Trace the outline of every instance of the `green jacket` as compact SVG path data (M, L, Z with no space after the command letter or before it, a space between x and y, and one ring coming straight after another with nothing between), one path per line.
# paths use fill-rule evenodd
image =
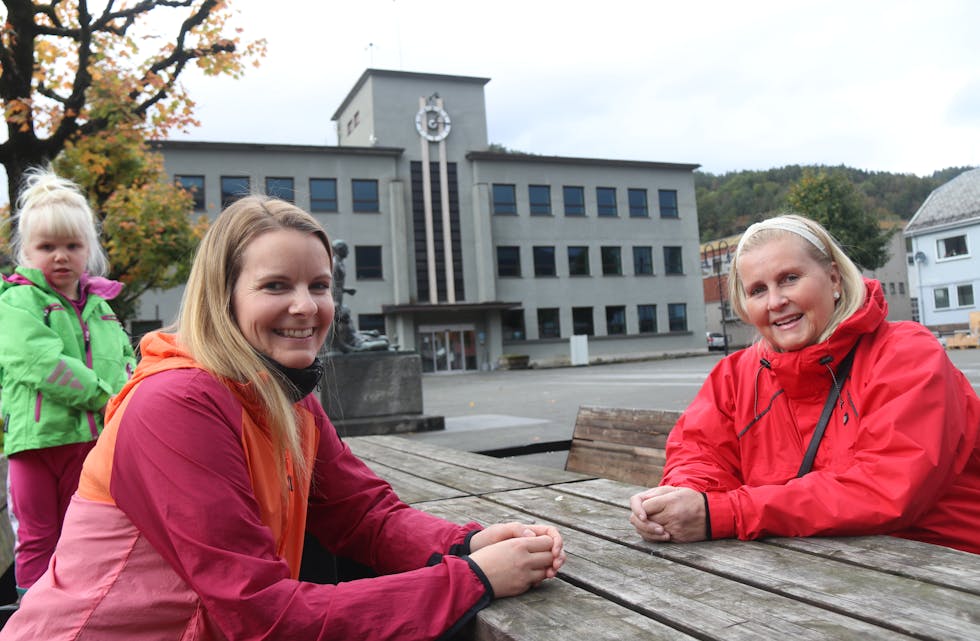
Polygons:
M4 450L9 455L22 451L90 441L96 439L103 426L102 409L109 397L119 391L135 367L135 357L129 338L107 301L119 294L122 284L102 278L83 276L80 286L86 293L86 304L79 315L72 303L49 287L40 270L18 267L12 275L3 277L0 287L0 387L3 391L0 406L3 418Z

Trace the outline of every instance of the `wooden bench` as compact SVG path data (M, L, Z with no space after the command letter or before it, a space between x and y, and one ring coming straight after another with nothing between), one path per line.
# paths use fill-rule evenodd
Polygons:
M665 461L665 447L667 436L681 415L681 411L618 408L583 405L579 408L565 470L596 475L605 478L648 487L656 486L660 481Z

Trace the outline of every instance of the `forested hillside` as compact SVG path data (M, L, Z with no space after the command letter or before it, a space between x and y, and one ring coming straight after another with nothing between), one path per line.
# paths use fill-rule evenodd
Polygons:
M872 172L841 166L806 166L794 165L762 171L740 171L717 175L695 171L695 181L701 241L705 241L738 233L750 224L787 208L787 194L792 184L800 180L805 171L820 172L840 172L852 182L865 201L866 207L880 220L909 220L933 190L971 167L957 167L938 170L928 177L884 172Z

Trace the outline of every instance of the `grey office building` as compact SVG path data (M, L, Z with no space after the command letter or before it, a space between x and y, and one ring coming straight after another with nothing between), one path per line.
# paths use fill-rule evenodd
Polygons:
M349 247L346 286L357 291L343 300L359 330L381 330L401 348L420 352L425 370L450 372L497 368L505 356L522 355L541 365L581 361L583 342L589 362L705 349L704 318L693 164L549 156L492 149L488 142L484 78L366 69L334 114L338 145L320 146L164 141L155 143L172 178L195 191L196 209L213 217L223 205L244 193L259 191L289 199L318 217L334 240L343 239ZM176 311L179 291L148 294L140 308L145 324L170 321ZM656 127L666 123L644 122L625 126Z

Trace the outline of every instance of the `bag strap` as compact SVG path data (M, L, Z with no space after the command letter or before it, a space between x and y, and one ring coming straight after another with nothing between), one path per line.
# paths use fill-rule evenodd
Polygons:
M833 377L833 382L826 401L801 465L796 477L801 477L810 472L818 449L834 406L840 396L841 388L849 374L858 344L858 340L842 361L836 373Z

